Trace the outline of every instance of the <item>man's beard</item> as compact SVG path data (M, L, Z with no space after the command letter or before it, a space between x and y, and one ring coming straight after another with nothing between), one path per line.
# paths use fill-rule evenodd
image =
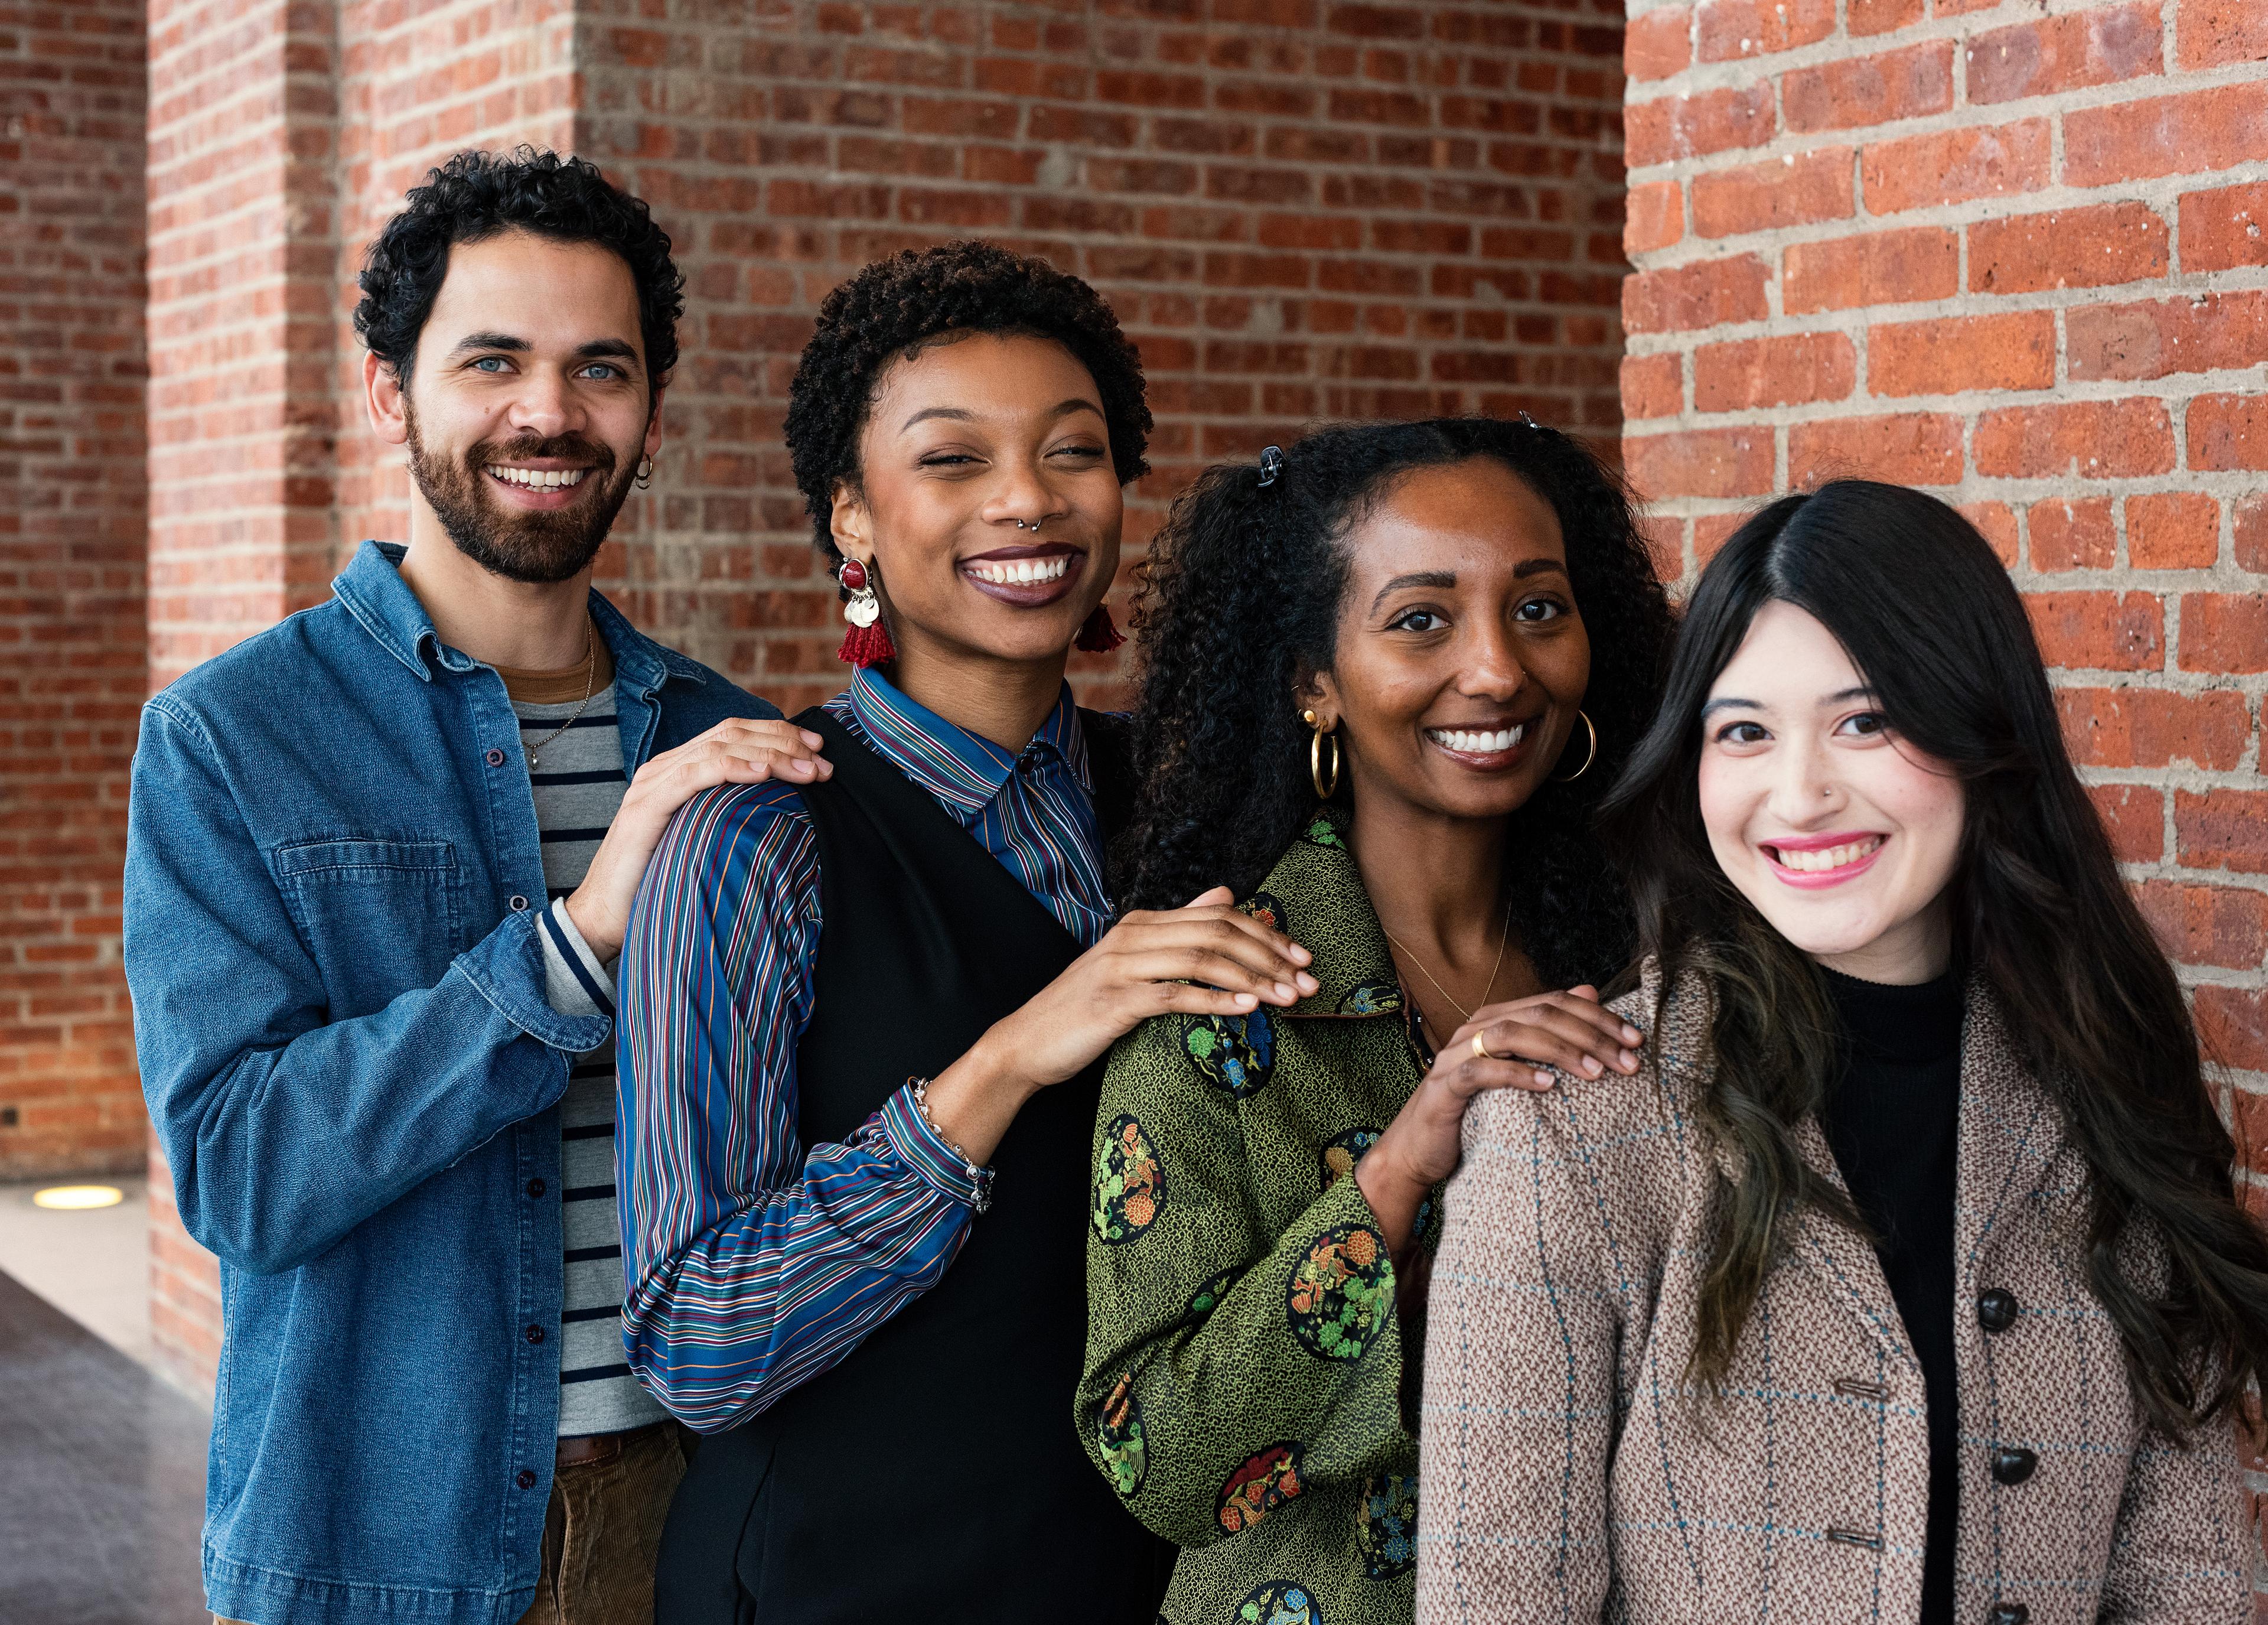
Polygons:
M405 412L411 476L456 547L480 567L511 580L545 585L568 580L586 568L600 547L630 488L636 469L617 471L615 454L601 443L572 434L548 437L523 435L502 441L483 441L471 447L460 462L429 451L421 439L414 410ZM590 467L575 501L558 510L535 512L511 510L486 490L488 465L559 458Z

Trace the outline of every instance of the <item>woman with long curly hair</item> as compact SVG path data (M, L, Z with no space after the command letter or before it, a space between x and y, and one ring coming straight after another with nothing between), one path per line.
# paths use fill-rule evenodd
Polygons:
M1091 1326L1076 1421L1091 1458L1143 1522L1185 1548L1163 1611L1167 1621L1406 1621L1412 1614L1417 1439L1403 1404L1418 1348L1431 1191L1455 1165L1458 1119L1476 1090L1535 1084L1541 1062L1603 1078L1633 1070L1640 1034L1597 1004L1594 986L1629 957L1631 912L1588 831L1593 804L1650 717L1671 622L1622 488L1578 442L1528 423L1447 420L1329 429L1252 464L1212 469L1175 506L1154 549L1134 750L1143 787L1116 853L1123 899L1143 907L1219 879L1247 911L1311 949L1314 986L1287 1008L1152 1018L1116 1048L1100 1104L1088 1255Z
M2191 1016L2066 754L2056 707L2021 600L1983 537L1943 502L1890 485L1845 481L1774 503L1742 528L1705 570L1681 631L1663 706L1608 803L1609 827L1638 901L1643 986L1611 1007L1652 1031L1643 1089L1491 1096L1467 1118L1463 1168L1448 1188L1426 1366L1419 1619L1876 1620L1930 1624L2249 1621L2253 1561L2230 1412L2268 1366L2268 1248L2232 1193L2232 1145L2208 1094Z
M656 1617L674 1624L929 1619L1151 1621L1169 1555L1094 1481L1060 1416L1079 1371L1085 1305L1078 1220L1101 1057L1116 1038L1160 1011L1228 1018L1301 996L1307 954L1204 885L1163 911L1117 913L1103 883L1103 834L1124 819L1129 777L1116 734L1071 703L1064 676L1073 640L1110 641L1104 597L1119 558L1123 487L1141 473L1149 425L1138 358L1106 303L1078 278L984 243L964 242L869 265L826 299L792 388L785 432L819 550L843 591L850 689L798 720L825 740L826 779L691 801L655 855L630 923L622 1038L630 1363L673 1412L705 1434L660 1542Z

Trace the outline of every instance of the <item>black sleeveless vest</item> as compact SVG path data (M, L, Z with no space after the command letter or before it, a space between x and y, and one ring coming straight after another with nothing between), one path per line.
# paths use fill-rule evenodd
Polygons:
M743 1425L702 1441L671 1510L657 1562L656 1625L872 1625L883 1620L1054 1625L1065 1619L1150 1625L1170 1574L1174 1549L1136 1523L1082 1452L1071 1411L1084 1353L1088 1165L1101 1063L1027 1102L995 1152L993 1199L938 1284L884 1321L843 1359ZM799 1129L804 1145L843 1141L911 1075L933 1076L1066 968L1082 949L1049 911L917 786L817 708L795 720L821 735L834 777L800 788L817 832L822 912L811 1023L798 1050ZM1114 720L1082 713L1105 838L1123 819L1131 784Z

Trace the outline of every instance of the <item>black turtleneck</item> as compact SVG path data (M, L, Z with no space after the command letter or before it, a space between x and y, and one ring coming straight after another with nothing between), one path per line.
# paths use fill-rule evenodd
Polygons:
M1958 1499L1958 1383L1954 1353L1955 1214L1963 995L1955 976L1904 987L1867 982L1828 971L1824 976L1841 1023L1841 1057L1837 1081L1828 1093L1821 1124L1858 1209L1872 1229L1885 1275L1923 1374L1928 1415L1930 1482L1920 1625L1951 1625Z

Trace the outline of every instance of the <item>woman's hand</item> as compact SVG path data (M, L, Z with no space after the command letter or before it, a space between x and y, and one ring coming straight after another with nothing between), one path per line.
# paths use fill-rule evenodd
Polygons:
M1461 1157L1461 1128L1466 1108L1478 1093L1507 1086L1538 1090L1550 1087L1550 1066L1579 1076L1598 1078L1609 1071L1633 1074L1640 1064L1633 1048L1644 1035L1599 1003L1596 987L1586 986L1482 1008L1440 1047L1430 1071L1395 1119L1355 1168L1357 1182L1383 1228L1389 1250L1400 1253L1412 1238L1416 1216L1428 1192L1454 1171ZM1474 1046L1478 1034L1485 1056Z
M693 794L720 783L758 783L774 778L801 784L830 777L833 770L819 753L822 737L784 720L731 719L684 744L653 756L637 770L583 881L565 902L578 932L603 961L618 955L626 934L630 910L645 868L671 818Z
M1144 1019L1169 1013L1233 1016L1248 1014L1261 1005L1289 1006L1320 986L1305 968L1313 961L1308 951L1234 906L1230 889L1218 886L1178 910L1132 912L1023 1006L992 1026L970 1052L930 1082L925 1096L939 1132L976 1163L987 1160L1018 1110L1033 1093L1078 1075Z

